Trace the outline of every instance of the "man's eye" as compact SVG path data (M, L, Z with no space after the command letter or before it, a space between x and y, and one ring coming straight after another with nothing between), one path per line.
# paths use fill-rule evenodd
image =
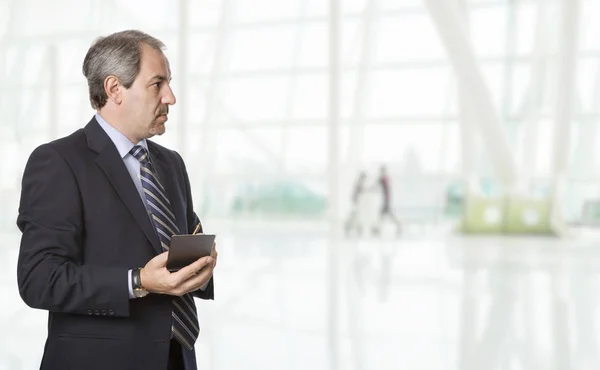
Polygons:
M154 82L156 83L152 84L158 88L160 88L161 82Z

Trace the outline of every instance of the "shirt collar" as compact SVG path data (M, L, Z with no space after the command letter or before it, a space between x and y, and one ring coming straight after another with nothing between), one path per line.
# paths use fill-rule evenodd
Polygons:
M101 126L113 142L115 145L121 157L124 158L128 155L132 148L136 145L140 145L148 150L147 142L144 138L136 144L133 144L128 138L115 128L104 120L100 115L101 114L96 113L95 117L100 126Z

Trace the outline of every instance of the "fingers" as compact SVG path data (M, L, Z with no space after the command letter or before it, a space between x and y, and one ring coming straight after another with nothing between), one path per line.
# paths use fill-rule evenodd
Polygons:
M218 255L218 253L216 249L216 243L214 243L213 246L211 253L211 257L214 259L214 263L213 268L216 267L216 263Z
M216 261L212 256L206 256L183 268L176 272L171 274L171 278L175 278L172 288L168 294L180 296L189 292L196 290L207 282L211 278Z
M207 282L208 282L212 275L213 268L209 266L209 267L202 269L198 274L184 282L175 290L176 295L180 296L189 292L194 291L198 289Z
M177 286L197 275L197 273L201 270L206 266L213 263L214 259L210 256L206 256L201 258L189 265L184 267L178 271L171 274L171 278L173 278L173 283Z

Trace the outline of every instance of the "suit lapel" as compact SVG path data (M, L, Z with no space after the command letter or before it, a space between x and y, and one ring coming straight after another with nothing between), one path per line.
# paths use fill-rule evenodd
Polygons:
M148 240L152 245L157 253L162 252L159 239L155 229L150 220L137 190L125 165L116 148L108 136L95 120L94 118L85 128L89 148L99 153L96 162L97 164L105 174L123 202L126 206L140 228L142 229Z

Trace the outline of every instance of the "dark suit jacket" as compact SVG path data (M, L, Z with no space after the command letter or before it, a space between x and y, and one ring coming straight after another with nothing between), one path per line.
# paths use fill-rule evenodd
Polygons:
M30 156L23 175L21 199L17 224L22 232L17 275L20 294L26 305L49 311L48 332L41 369L101 370L167 369L173 296L152 294L142 299L128 299L128 270L143 266L161 251L159 239L133 182L115 146L96 120L92 119L85 127L66 137L37 147ZM180 232L191 233L199 221L193 210L189 180L182 158L174 152L148 140L149 151L160 180L166 189ZM193 293L201 299L214 299L212 278L207 289ZM194 352L183 350L187 369L196 369Z

